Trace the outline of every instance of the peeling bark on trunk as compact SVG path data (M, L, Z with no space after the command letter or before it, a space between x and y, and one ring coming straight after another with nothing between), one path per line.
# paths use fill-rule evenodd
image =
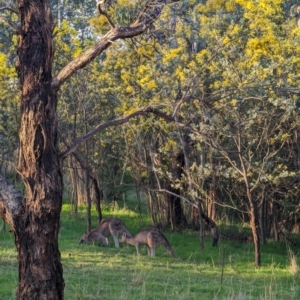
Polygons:
M21 152L19 171L23 179L26 189L25 209L26 213L23 220L15 228L15 241L18 253L19 269L19 283L17 289L17 299L63 299L64 280L58 245L59 219L61 209L63 184L57 146L57 117L56 113L57 95L51 88L51 66L53 57L52 40L52 21L48 1L25 0L18 3L20 12L22 33L18 39L18 49L21 87L21 124L19 133Z

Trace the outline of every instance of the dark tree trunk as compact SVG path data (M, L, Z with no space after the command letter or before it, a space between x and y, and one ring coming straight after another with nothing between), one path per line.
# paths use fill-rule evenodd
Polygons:
M185 217L183 211L182 204L180 198L177 197L172 195L169 195L168 199L169 203L170 215L171 222L175 227L178 226L183 225L185 222ZM177 194L180 194L180 191L176 190L175 190L171 188L170 191Z
M98 222L100 223L103 217L102 218L101 202L103 198L103 194L99 187L98 180L97 181L96 177L90 175L90 176L92 180L92 185L94 189L96 201L96 208L98 215Z
M199 199L198 201L198 213L199 229L199 234L200 248L204 248L204 233L205 231L204 224L202 216L203 214L202 207Z
M21 155L19 170L26 188L25 211L22 221L18 220L15 229L15 241L18 253L19 271L19 281L17 289L17 299L63 299L64 282L63 273L58 245L59 220L61 211L63 186L61 169L57 146L57 93L51 89L51 66L53 57L52 40L52 20L48 1L26 0L20 0L18 4L20 13L22 33L18 37L18 45L19 67L21 86L21 123L19 135L20 139Z
M186 221L183 210L181 200L180 198L173 195L174 194L181 195L180 194L180 190L172 187L170 183L168 188L173 194L169 194L167 197L168 217L168 221L172 228L178 226L182 225L186 223ZM184 161L184 156L182 152L181 152L174 154L173 158L171 170L173 180L180 179L181 176L183 171Z
M267 205L267 201L265 198L264 190L262 193L262 200L260 210L260 234L261 242L263 245L266 244L267 234L267 222L268 222L267 218L268 214Z
M195 227L197 230L199 227L199 212L198 208L193 206L192 209L191 217L191 221L194 228Z
M272 229L274 241L279 241L279 231L278 226L279 222L278 205L275 201L272 201L271 206L272 204Z

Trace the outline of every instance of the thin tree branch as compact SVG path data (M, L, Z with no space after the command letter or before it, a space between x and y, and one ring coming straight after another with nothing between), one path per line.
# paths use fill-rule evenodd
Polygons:
M175 121L173 117L163 113L160 111L149 106L148 106L136 111L126 116L97 125L97 126L85 135L76 139L73 143L67 150L60 154L60 159L64 159L69 155L75 151L79 145L81 143L89 139L94 135L99 132L109 127L120 125L127 122L132 118L137 117L135 116L145 115L149 113L152 113L166 120L166 121L173 122Z
M100 16L103 15L104 15L104 16L108 22L110 24L111 28L115 28L116 27L112 21L109 16L106 12L102 10L101 5L105 3L107 1L103 0L98 2L97 3L96 5L99 12Z
M7 10L12 12L18 15L19 14L18 10L15 9L9 6L5 6L0 8L0 12L3 11Z
M1 22L7 25L13 29L16 33L21 34L21 29L20 25L17 24L2 16L0 16L0 22ZM9 6L3 6L5 7L0 7L0 12L6 10L14 13L18 15L18 10L17 10Z
M22 32L21 27L17 24L13 22L2 16L0 16L0 22L1 22L7 25L13 29L17 34L21 34Z
M157 192L166 193L174 196L179 198L183 200L187 203L193 207L197 208L198 210L198 205L187 198L183 196L172 192L166 189L149 189L149 190Z
M177 116L177 114L182 104L192 99L196 99L191 95L184 95L176 105L173 113L172 116L173 117Z
M112 45L112 42L121 39L125 39L133 37L141 34L146 31L149 26L158 19L165 5L177 2L180 0L153 0L149 1L141 11L134 23L128 26L118 27L113 28L106 34L96 43L79 57L73 60L64 67L52 80L52 87L57 90L65 81L77 71L85 66L93 60L99 55Z

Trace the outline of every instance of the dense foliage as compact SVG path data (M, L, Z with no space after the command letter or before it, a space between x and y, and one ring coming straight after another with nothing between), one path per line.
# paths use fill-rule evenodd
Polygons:
M185 0L167 7L162 16L144 35L114 44L103 54L69 80L60 92L59 105L61 150L78 137L86 134L97 125L132 113L145 106L150 106L176 118L176 122L170 123L154 116L138 117L121 126L106 129L79 147L74 155L64 162L68 195L74 205L86 201L86 180L97 180L102 201L124 200L123 189L128 184L136 188L138 195L147 197L153 220L157 225L178 226L198 226L194 209L199 203L213 220L241 220L246 223L256 217L254 226L258 226L261 241L265 242L267 238L279 239L281 233L286 236L293 231L299 232L299 178L300 174L299 121L300 106L298 83L299 79L300 31L296 26L294 1L198 0ZM55 39L55 57L54 72L88 48L94 39L98 39L110 29L106 19L97 15L93 1L52 1L57 22L53 32ZM18 111L16 101L18 97L17 74L15 68L16 60L12 53L16 45L10 31L4 31L0 22L0 166L3 173L12 172L17 156ZM107 12L114 22L121 25L130 23L143 1L118 0L106 2Z

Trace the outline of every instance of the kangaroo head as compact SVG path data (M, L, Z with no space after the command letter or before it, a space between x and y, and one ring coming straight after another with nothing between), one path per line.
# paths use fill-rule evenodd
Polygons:
M84 243L86 243L88 239L88 235L86 231L82 236L79 242L79 244Z
M126 232L123 232L122 236L120 237L119 242L124 242L126 240L126 236L127 238Z

